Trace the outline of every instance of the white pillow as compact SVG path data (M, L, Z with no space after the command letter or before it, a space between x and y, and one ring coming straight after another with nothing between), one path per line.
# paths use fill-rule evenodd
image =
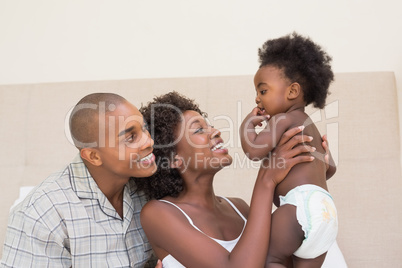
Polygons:
M20 187L19 196L17 200L16 199L14 203L10 208L10 210L14 207L19 203L24 200L24 199L28 194L34 187L35 186L22 186L24 187Z

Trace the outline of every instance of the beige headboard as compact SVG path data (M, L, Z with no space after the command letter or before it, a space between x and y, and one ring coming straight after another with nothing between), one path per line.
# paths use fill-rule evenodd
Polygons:
M245 159L238 139L238 128L241 121L254 105L255 92L252 81L252 75L244 76L130 80L40 84L0 86L0 178L1 182L0 191L0 237L1 249L7 222L9 208L18 197L20 187L35 185L42 181L49 173L59 170L75 156L76 150L66 137L65 122L69 111L80 98L89 93L96 92L114 92L123 96L139 107L157 95L175 90L195 99L200 105L201 109L207 112L212 123L222 130L223 136L235 161L232 166L219 173L215 181L217 195L238 196L249 202L255 176L258 170L258 165ZM332 152L338 164L338 172L329 182L330 191L333 195L338 209L340 224L338 243L344 255L349 267L400 267L402 260L402 182L400 162L400 139L399 135L396 91L394 74L390 72L373 73L337 73L335 82L332 86L327 108L323 111L309 110L323 134L328 132Z

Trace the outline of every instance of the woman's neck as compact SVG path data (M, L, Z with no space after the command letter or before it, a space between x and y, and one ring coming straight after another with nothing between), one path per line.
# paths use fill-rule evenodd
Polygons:
M184 188L183 190L176 199L177 202L182 202L196 204L202 206L213 206L216 201L216 196L214 192L213 184L214 174L197 174L199 175L193 174L191 175L186 173L183 177L184 183Z

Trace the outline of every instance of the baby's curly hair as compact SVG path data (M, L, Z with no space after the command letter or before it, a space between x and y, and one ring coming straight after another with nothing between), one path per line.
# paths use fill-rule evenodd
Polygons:
M314 107L324 108L329 86L334 79L334 75L330 65L332 58L318 45L313 42L310 38L302 36L294 32L279 38L266 41L258 51L260 67L271 65L283 70L285 76L293 82L297 82L301 85L304 95L304 99L307 105L313 103Z
M139 190L143 190L149 199L159 199L168 196L176 197L183 189L183 180L177 170L169 166L175 155L176 151L175 145L176 141L175 131L178 125L182 120L182 113L188 110L192 110L205 115L194 101L174 91L155 98L145 106L139 109L143 116L145 121L150 128L151 135L154 140L154 148L153 152L156 158L157 170L155 174L147 178L134 178L136 184Z

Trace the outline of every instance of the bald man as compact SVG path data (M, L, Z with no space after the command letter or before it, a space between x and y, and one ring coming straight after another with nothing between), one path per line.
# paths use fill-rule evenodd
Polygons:
M86 96L77 103L70 116L70 131L75 145L79 152L73 161L63 170L50 176L32 191L22 202L11 210L3 252L1 267L151 267L155 267L156 262L152 255L152 249L140 225L140 210L146 202L144 194L136 190L132 177L148 177L156 171L155 158L153 154L153 141L145 127L142 116L136 107L119 95L108 93L94 93Z

